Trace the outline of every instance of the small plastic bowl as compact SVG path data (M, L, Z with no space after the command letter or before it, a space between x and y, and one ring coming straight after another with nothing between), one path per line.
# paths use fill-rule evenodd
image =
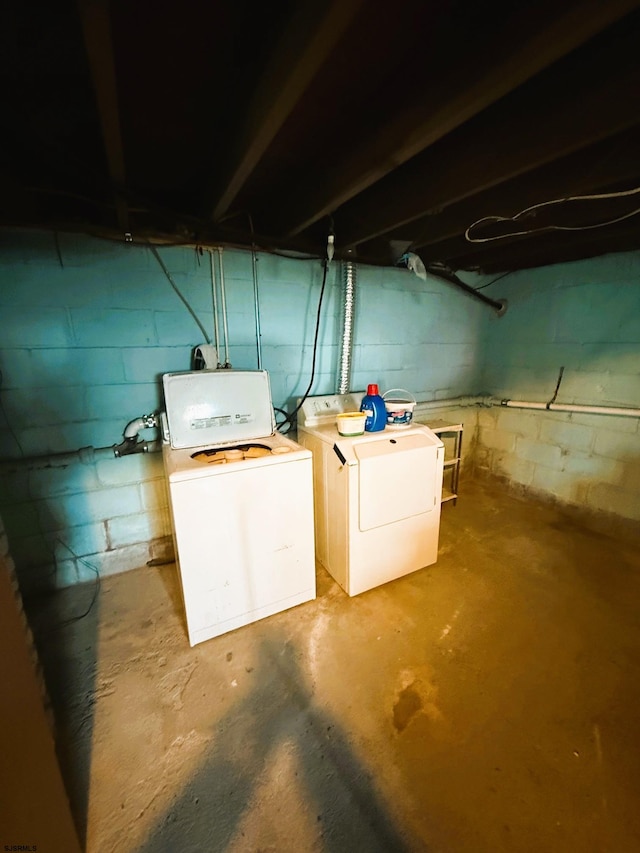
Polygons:
M336 423L339 434L343 436L354 436L363 435L365 428L366 414L361 412L350 412L348 413L341 413L336 416Z

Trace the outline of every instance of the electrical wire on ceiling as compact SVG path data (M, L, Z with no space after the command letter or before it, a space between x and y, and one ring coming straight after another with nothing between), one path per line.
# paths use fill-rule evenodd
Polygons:
M236 249L240 251L247 251L247 247L231 240L220 240L204 241L199 237L181 239L163 240L156 244L162 248L193 248L197 250L222 245L227 248ZM288 253L279 251L262 244L256 244L256 248L260 252L275 256L297 261L323 261L323 256L319 254L310 254ZM121 244L123 240L121 236L115 236L82 228L81 233L92 238ZM144 236L131 240L127 245L141 245L148 248L151 244L149 239Z
M119 187L118 192L127 199L127 206L130 213L137 214L157 214L165 217L170 216L196 232L199 230L206 231L212 227L210 221L161 206L123 187ZM262 243L257 243L251 216L246 210L239 210L231 213L220 219L217 224L221 226L229 220L241 215L246 216L250 225L252 245L254 250L293 260L306 260L311 261L322 260L322 255L280 251ZM25 192L64 197L111 211L116 209L115 203L66 190L44 187L33 186L25 188ZM162 241L162 247L193 247L200 248L204 245L217 245L222 242L229 246L235 245L233 239L226 241L219 238L209 241L202 241L202 234L181 240L174 239ZM82 232L93 238L121 242L122 238L83 228ZM151 245L148 239L142 238L143 245Z
M592 224L576 226L550 225L481 238L471 236L472 229L491 223L510 222L515 223L535 211L555 205L576 201L589 201L628 197L640 194L640 187L629 190L598 194L569 196L540 203L526 208L511 217L497 216L484 217L471 224L465 231L465 237L468 242L475 243L487 243L510 238L554 231L577 231L590 230L618 223L634 216L640 213L640 207L615 218Z
M314 261L319 260L323 260L323 256L314 254L288 253L276 250L264 245L260 245L256 242L256 238L252 215L248 210L242 209L230 212L218 220L216 224L222 224L241 215L246 217L250 228L252 251L262 251L275 256L293 260L309 260ZM330 216L331 222L331 226L333 229L333 220Z

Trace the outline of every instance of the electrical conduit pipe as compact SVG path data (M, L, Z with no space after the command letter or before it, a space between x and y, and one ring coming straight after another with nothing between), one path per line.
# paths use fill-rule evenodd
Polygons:
M212 250L210 250L211 278L212 296L213 316L214 336L216 353L218 354L217 361L217 367L220 368L222 366L219 360L219 355L220 351L219 344L219 330L218 317L217 294L217 286L214 263L214 255Z
M222 247L217 247L219 263L220 287L222 319L225 354L225 361L223 366L226 370L232 367L229 359L228 324L226 302L226 293L223 262L223 251Z
M255 246L252 246L252 259L253 281L255 326L257 355L257 366L258 370L262 370L261 336L260 319L259 294L258 288L257 259Z

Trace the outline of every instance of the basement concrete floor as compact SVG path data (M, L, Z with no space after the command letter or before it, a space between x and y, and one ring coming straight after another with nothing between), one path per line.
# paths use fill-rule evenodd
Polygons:
M174 566L148 567L103 580L94 608L83 619L56 629L60 622L84 611L92 595L90 585L70 589L30 607L59 729L61 761L76 819L90 853L325 851L332 853L427 851L434 853L639 851L640 843L640 557L636 547L578 527L557 509L507 495L480 483L467 482L457 506L444 506L438 564L350 600L321 569L316 600L190 649L186 638Z

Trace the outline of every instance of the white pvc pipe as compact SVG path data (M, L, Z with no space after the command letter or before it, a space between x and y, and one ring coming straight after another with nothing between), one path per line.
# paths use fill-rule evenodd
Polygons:
M461 397L419 402L415 405L414 414L419 414L434 409L457 408L461 408L473 406L482 406L491 407L495 401L490 397L478 395L479 396L461 396Z
M509 400L503 400L499 402L494 400L494 405L498 405L512 408L531 409L604 415L633 417L640 417L640 408L611 407L570 404L542 403L525 401Z
M546 410L548 404L535 402L503 400L501 401L494 401L494 405L498 406L498 405L517 408L527 409Z
M146 419L147 418L139 417L138 418L131 420L126 426L123 433L125 439L131 439L137 436L140 431L148 426Z
M597 407L574 404L551 404L551 410L558 410L572 412L603 414L618 416L640 417L640 408L612 407Z

